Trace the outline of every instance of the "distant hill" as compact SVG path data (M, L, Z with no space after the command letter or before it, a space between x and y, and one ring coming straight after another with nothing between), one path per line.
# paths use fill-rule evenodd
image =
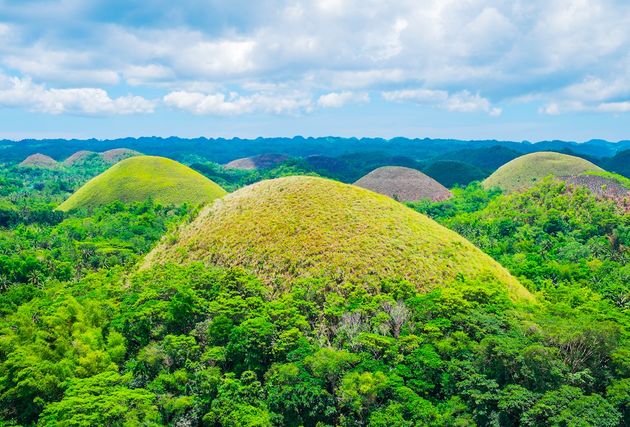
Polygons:
M130 157L143 155L141 153L132 149L124 148L116 148L105 151L100 154L103 160L108 163L113 164Z
M618 206L626 212L630 212L630 180L622 176L606 172L587 172L583 174L573 176L559 177L570 185L587 187L596 197L614 201Z
M479 168L471 164L459 161L449 160L439 160L429 164L422 169L424 173L431 177L446 187L451 188L456 185L460 185L464 186L471 182L484 179L488 174Z
M468 148L447 153L437 157L436 160L449 160L458 161L473 165L480 169L491 173L504 164L522 155L522 153L513 149L501 146L493 146L485 148Z
M630 150L626 150L617 153L616 155L610 158L604 160L605 169L618 174L625 176L626 178L630 178Z
M578 175L588 171L602 171L602 169L594 164L584 159L559 153L551 152L539 152L522 156L511 161L501 167L482 183L486 188L497 187L509 192L530 187L541 179L549 175L557 177Z
M289 157L281 154L261 154L261 155L250 157L233 160L225 165L226 168L230 168L246 170L265 169L270 169L284 162L289 159Z
M175 161L165 158L150 156L136 156L121 161L88 182L59 206L59 210L63 211L100 206L116 201L128 202L141 201L151 198L157 202L165 204L200 204L211 201L226 194L225 190L199 173Z
M255 156L267 153L282 153L290 157L304 157L315 155L338 157L359 152L379 152L387 156L401 156L420 161L428 161L442 155L459 150L489 148L499 146L524 154L536 151L561 151L568 148L576 154L602 158L612 157L618 152L630 149L630 140L614 143L603 141L591 141L584 143L561 141L523 142L488 140L470 141L450 139L413 139L400 137L389 139L376 138L306 137L297 136L290 138L222 139L194 138L190 139L174 137L165 138L155 137L125 138L110 140L73 140L59 139L14 141L6 140L0 141L0 163L17 163L31 154L44 152L56 159L63 159L80 150L99 152L124 147L150 155L156 155L181 160L193 155L209 161L224 164L234 159ZM374 165L354 178L352 182L376 167L394 163ZM411 167L408 163L398 165Z
M286 280L310 277L326 277L334 284L354 283L369 289L371 284L388 279L407 279L422 290L451 285L459 278L493 280L506 286L514 298L532 299L530 294L497 263L463 238L426 217L385 196L354 186L316 177L289 177L264 181L241 189L204 209L192 223L182 228L174 243L172 239L163 242L147 256L144 267L166 262L185 263L197 260L225 266L240 266L252 271L272 287Z
M66 159L64 160L63 164L70 167L75 166L89 162L102 162L102 159L99 153L94 152L86 150L81 150L74 153Z
M452 197L450 191L437 181L417 170L405 167L389 166L385 166L374 170L355 182L355 185L382 194L389 196L398 201L416 201L424 199L428 199L432 201L441 201Z
M46 155L39 153L34 154L30 155L20 163L18 166L22 168L28 168L51 169L60 169L60 164L54 159Z

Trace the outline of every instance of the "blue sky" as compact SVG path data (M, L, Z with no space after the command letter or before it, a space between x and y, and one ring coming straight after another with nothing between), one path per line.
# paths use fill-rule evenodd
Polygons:
M543 140L630 139L630 2L623 0L422 0L290 0L179 0L47 0L0 0L0 138L54 137L105 138L141 135L231 137L306 135L443 137L475 139Z

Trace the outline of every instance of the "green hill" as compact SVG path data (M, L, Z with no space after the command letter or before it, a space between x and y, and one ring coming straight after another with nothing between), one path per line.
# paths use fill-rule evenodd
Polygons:
M464 186L471 182L484 179L487 175L483 170L471 164L465 162L452 160L439 160L431 163L421 170L425 173L446 187L451 188L456 185L460 185Z
M508 192L514 191L530 187L543 178L550 175L558 177L577 175L587 171L601 171L602 169L590 162L581 158L553 152L538 152L525 155L517 158L502 166L483 182L484 187L489 188L494 187L498 187Z
M417 170L409 168L396 166L386 166L374 170L357 181L354 185L374 191L378 193L386 195L398 201L416 201L424 199L428 199L432 201L439 201L449 199L452 195L449 190L432 178Z
M387 197L358 187L321 178L300 176L268 180L240 189L204 209L194 221L181 229L176 239L166 239L148 255L143 267L170 262L180 263L203 261L224 266L240 266L252 271L270 285L295 278L326 277L337 283L359 283L369 289L371 285L386 279L406 279L423 291L454 283L457 277L498 282L506 286L514 298L532 298L528 291L501 266L462 237L420 214Z
M211 201L226 194L225 190L199 173L175 161L166 158L150 156L136 156L121 161L103 173L88 182L57 208L62 211L101 206L117 200L124 202L132 202L145 200L151 198L157 202L166 204L203 203Z

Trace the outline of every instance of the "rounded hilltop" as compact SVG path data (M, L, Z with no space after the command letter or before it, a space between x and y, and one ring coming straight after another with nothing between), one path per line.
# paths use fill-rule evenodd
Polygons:
M594 164L584 159L569 155L553 152L537 152L518 157L502 166L485 180L482 182L485 188L497 187L507 192L511 192L530 187L543 178L550 175L556 177L577 175L589 171L602 171L602 169Z
M28 156L23 161L18 164L18 167L23 168L28 168L51 169L59 169L60 165L56 160L49 156L40 153L36 153Z
M211 201L226 194L225 190L212 181L188 167L173 160L161 157L149 156L134 156L121 161L91 180L83 186L57 208L62 211L67 211L84 208L91 208L108 204L114 201L133 202L146 200L150 198L160 203L167 204L181 204L185 203L200 204Z
M83 165L89 163L101 163L105 165L111 165L130 157L142 155L142 154L134 150L123 148L116 148L100 153L87 150L81 150L72 154L63 162L65 166L71 166Z
M101 161L100 154L92 151L86 150L81 150L74 153L67 158L63 162L65 166L73 166L86 163L92 161Z
M140 156L143 154L132 149L124 148L117 148L111 149L100 153L101 158L106 162L111 164L116 163L127 158L136 156Z
M143 267L166 263L185 263L197 261L228 267L241 267L254 273L271 286L296 279L314 277L327 278L336 283L356 283L367 287L381 280L406 279L422 291L452 284L459 277L498 282L505 286L514 298L531 298L530 294L501 266L465 239L424 216L385 196L351 185L316 177L295 176L263 181L239 190L206 207L193 222L182 227L175 239L166 239L146 257Z
M260 155L237 159L230 162L225 165L226 168L239 169L244 170L267 169L272 168L289 159L289 157L281 154L262 154Z
M452 196L451 192L439 182L417 170L405 167L393 166L384 166L376 169L356 181L354 185L385 195L399 201L417 201L423 199L429 199L432 201L440 201L448 199Z

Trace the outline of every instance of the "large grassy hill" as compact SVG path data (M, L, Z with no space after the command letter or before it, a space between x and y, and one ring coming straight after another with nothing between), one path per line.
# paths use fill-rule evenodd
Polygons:
M530 187L543 178L550 175L558 177L577 175L587 171L601 171L602 169L594 164L581 158L553 152L536 152L519 157L502 166L483 182L484 187L489 188L494 187L498 187L505 191L510 192Z
M203 203L211 201L226 194L225 190L199 173L175 161L166 158L150 156L137 156L123 160L88 182L58 207L59 210L66 211L83 208L89 208L104 205L119 200L123 202L130 202L146 200L151 198L157 202L166 204Z
M424 199L428 199L432 201L441 201L449 198L453 196L448 189L432 178L415 169L395 166L387 166L376 169L355 182L355 185L386 195L400 201L416 201Z
M531 298L530 294L501 266L462 237L388 197L354 186L320 178L303 176L266 180L239 190L205 208L194 222L183 227L176 238L166 238L147 258L143 267L169 262L184 263L199 260L224 266L240 266L255 273L270 285L289 282L295 278L326 277L339 284L352 283L368 287L384 280L406 279L423 291L448 285L462 278L504 284L515 298Z

